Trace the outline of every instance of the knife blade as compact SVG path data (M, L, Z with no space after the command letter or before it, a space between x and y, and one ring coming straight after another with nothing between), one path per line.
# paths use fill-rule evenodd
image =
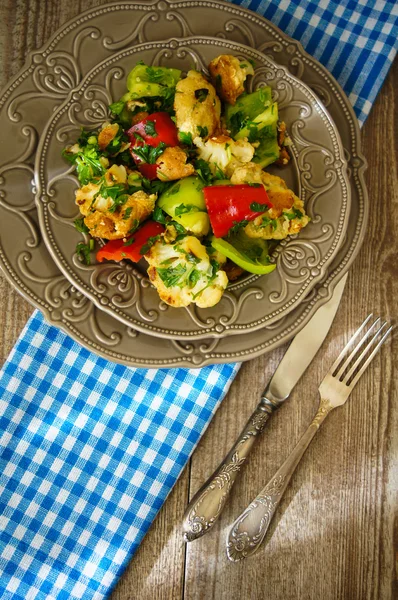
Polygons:
M184 514L182 529L185 542L193 541L211 530L223 510L234 483L256 440L259 436L273 412L288 398L291 392L308 367L324 341L331 326L339 306L347 278L347 273L337 285L330 300L317 310L310 320L299 333L295 336L263 393L259 403L249 420L231 449L217 469L193 497Z
M331 298L327 303L320 307L305 326L294 338L279 364L264 393L270 393L274 397L282 401L288 397L295 386L312 361L322 344L328 333L338 309L345 285L348 274L345 274L336 287Z

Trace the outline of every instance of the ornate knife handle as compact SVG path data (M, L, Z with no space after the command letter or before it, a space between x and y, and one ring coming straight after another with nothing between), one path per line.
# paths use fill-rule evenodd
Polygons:
M229 559L236 562L254 554L259 548L267 532L274 514L280 502L284 492L298 464L324 419L333 408L327 400L321 400L320 406L313 420L291 453L274 476L255 499L236 520L229 531L227 539L227 554Z
M222 511L225 505L230 492L243 464L248 456L257 438L264 428L271 414L278 408L281 402L265 392L263 397L244 428L236 442L221 464L195 495L189 504L184 514L183 525L184 541L192 541L200 537L212 528Z

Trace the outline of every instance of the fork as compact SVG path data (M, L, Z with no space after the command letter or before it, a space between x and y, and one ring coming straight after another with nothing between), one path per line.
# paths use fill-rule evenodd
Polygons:
M291 453L277 472L251 504L247 508L236 520L228 532L227 541L227 556L232 561L238 561L254 554L259 548L268 530L270 523L285 490L299 462L322 423L330 412L335 408L344 404L361 376L392 330L392 325L386 329L387 322L382 323L378 317L364 333L366 327L374 314L370 314L351 338L319 386L320 400L319 408L313 420ZM347 357L347 352L362 333L360 340Z

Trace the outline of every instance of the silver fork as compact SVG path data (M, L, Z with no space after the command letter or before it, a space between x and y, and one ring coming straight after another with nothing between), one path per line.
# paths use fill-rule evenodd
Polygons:
M344 404L361 376L392 330L392 325L386 329L387 322L382 323L378 317L364 333L366 326L374 315L370 314L352 337L326 375L319 387L319 392L321 398L319 408L312 422L291 453L274 476L250 505L236 520L229 531L227 539L227 553L229 560L238 561L254 554L259 548L266 534L273 516L281 500L283 494L298 464L320 426L331 410ZM347 357L347 352L363 332L363 336Z

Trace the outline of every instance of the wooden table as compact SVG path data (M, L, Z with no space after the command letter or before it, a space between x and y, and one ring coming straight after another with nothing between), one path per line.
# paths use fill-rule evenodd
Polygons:
M225 534L229 525L277 469L308 424L317 407L317 386L328 366L341 348L347 333L352 332L370 310L389 318L397 319L398 276L397 261L398 226L397 153L398 126L397 111L398 70L396 64L386 81L363 131L363 148L369 163L367 178L370 201L370 217L367 235L360 254L351 270L339 311L325 344L286 405L274 416L236 486L231 501L213 532L185 547L179 528L187 502L216 466L248 418L265 384L281 358L284 348L243 365L231 389L130 565L112 594L112 600L241 600L307 600L391 600L397 592L397 582L394 578L394 519L397 504L398 412L396 376L394 381L393 359L397 349L397 336L387 344L360 382L347 405L331 414L302 461L278 511L273 534L267 546L253 558L241 564L230 564L225 555ZM0 85L4 85L23 65L27 51L41 46L60 25L80 11L101 3L87 0L3 0L0 4ZM32 309L0 276L0 332L2 360L6 359ZM395 551L397 547L398 531L395 527Z

